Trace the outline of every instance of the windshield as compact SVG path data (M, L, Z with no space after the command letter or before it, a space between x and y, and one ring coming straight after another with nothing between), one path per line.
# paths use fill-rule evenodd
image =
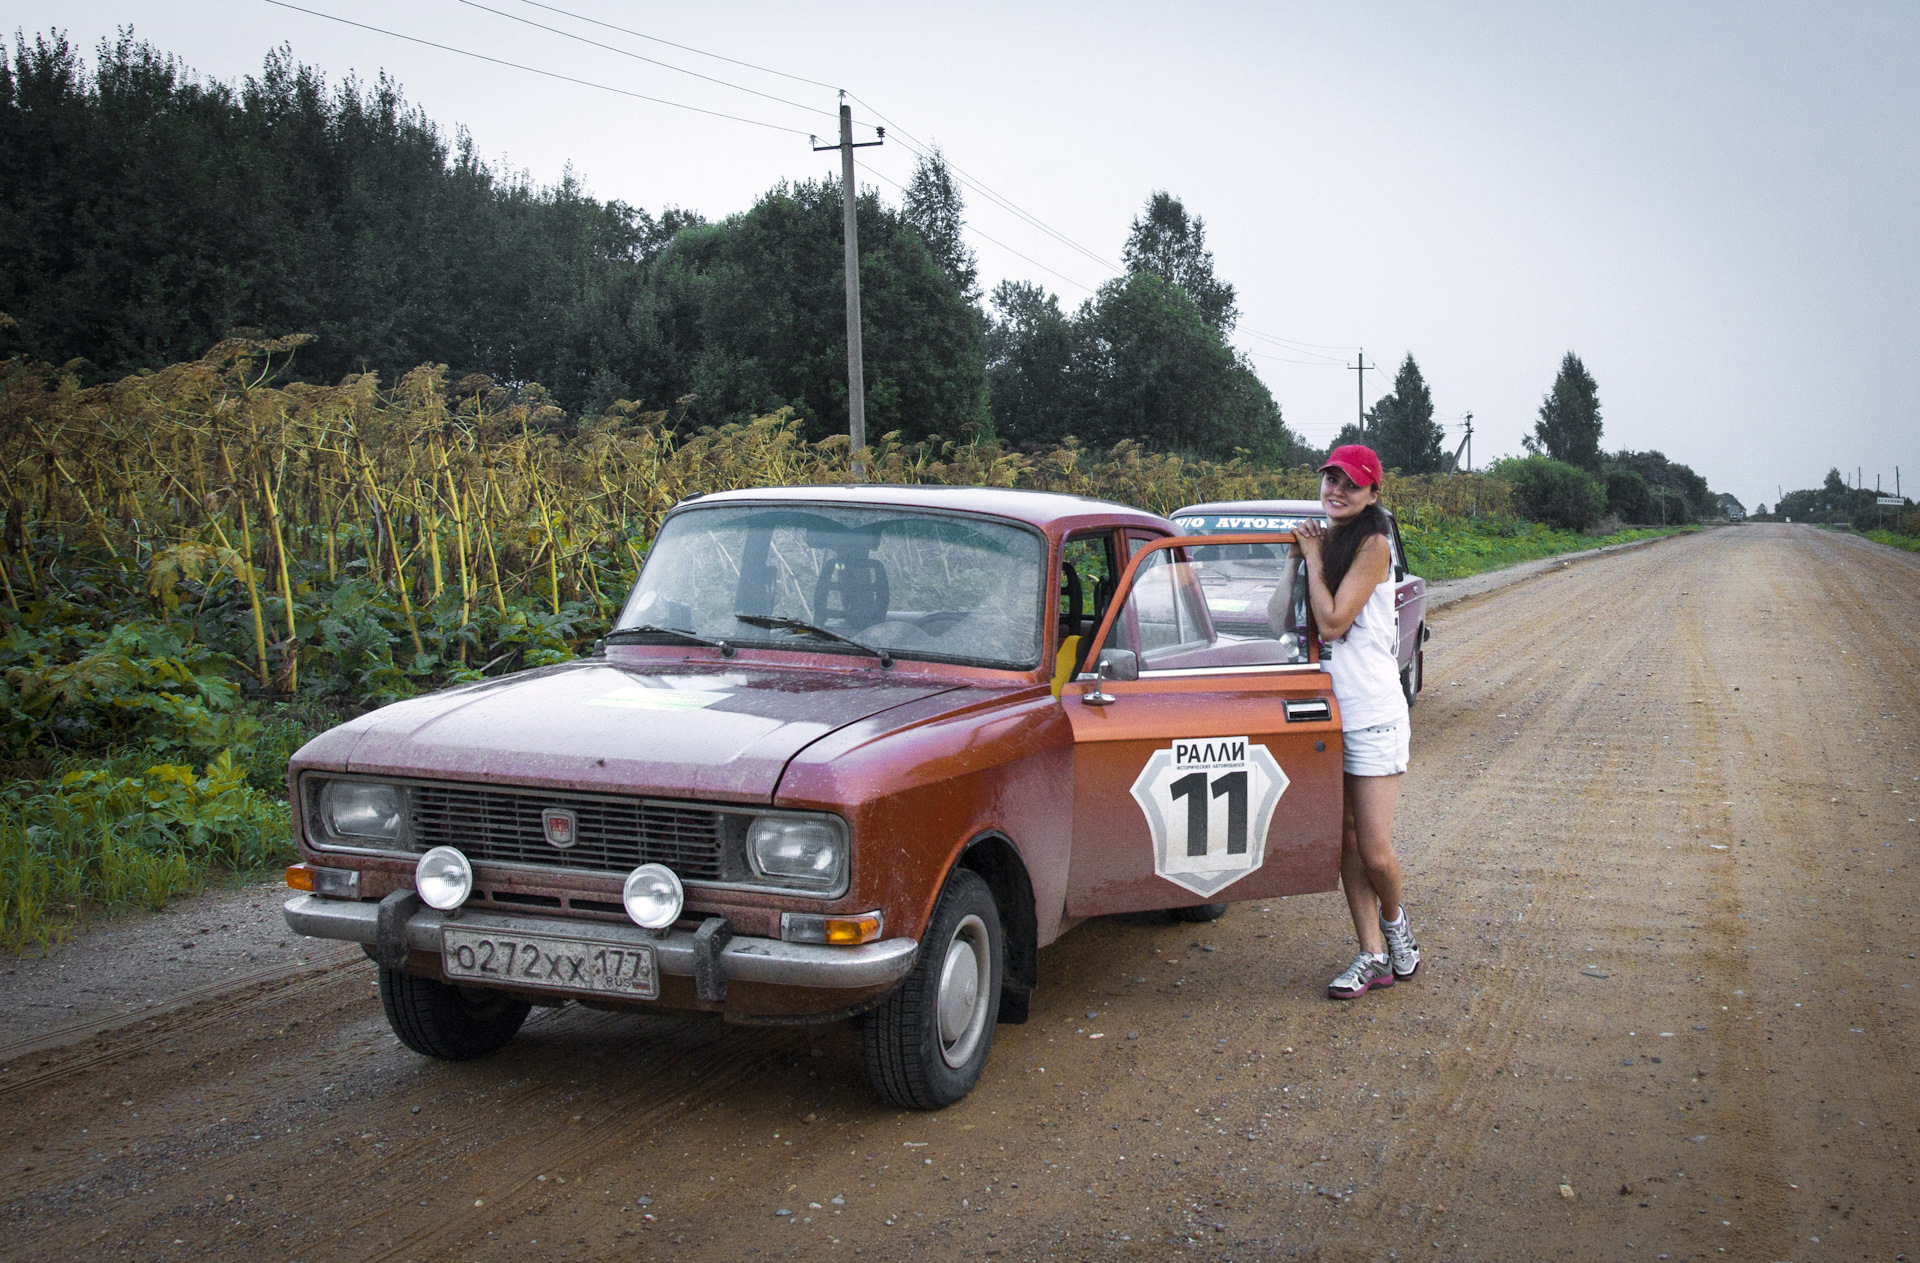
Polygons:
M1041 652L1044 539L1036 532L997 521L924 511L827 506L739 504L690 509L676 514L663 526L616 628L664 627L735 645L777 645L816 652L859 652L792 628L770 628L742 622L735 615L809 623L900 657L1024 669L1036 667Z

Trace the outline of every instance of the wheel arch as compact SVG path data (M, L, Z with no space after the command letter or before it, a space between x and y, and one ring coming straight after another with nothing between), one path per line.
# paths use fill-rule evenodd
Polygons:
M1037 985L1038 926L1034 890L1025 864L1011 840L998 831L986 831L967 843L954 867L969 869L986 881L1000 911L1006 951L1001 1022L1025 1021L1026 1000Z

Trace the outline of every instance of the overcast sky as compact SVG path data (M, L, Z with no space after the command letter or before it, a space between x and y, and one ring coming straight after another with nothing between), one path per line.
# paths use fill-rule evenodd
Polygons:
M1753 506L1820 481L1829 466L1920 486L1920 321L1914 295L1920 272L1920 7L1910 3L1164 5L652 4L551 0L552 7L812 81L783 78L574 20L523 0L480 0L490 7L798 103L781 104L540 30L458 0L299 0L303 7L575 78L806 132L832 133L836 86L855 94L857 121L892 120L895 139L861 153L862 178L892 201L913 170L907 137L941 143L954 165L1096 259L969 191L968 217L986 286L1004 278L1039 280L1074 306L1114 270L1131 220L1154 189L1169 189L1205 219L1218 273L1239 290L1239 334L1294 430L1321 444L1356 413L1356 349L1386 369L1364 377L1370 401L1391 387L1391 369L1412 352L1457 443L1459 417L1474 414L1474 463L1518 451L1565 350L1576 350L1599 383L1607 447L1657 448ZM570 166L593 194L657 210L674 203L715 218L744 208L777 181L837 174L837 155L812 153L804 135L709 116L495 65L255 0L9 0L9 25L31 34L58 26L86 48L124 24L206 76L238 80L279 43L332 77L390 75L442 125L467 127L481 152L546 183Z

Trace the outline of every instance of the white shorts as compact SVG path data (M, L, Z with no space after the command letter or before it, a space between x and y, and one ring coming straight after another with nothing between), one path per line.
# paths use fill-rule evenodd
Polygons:
M1360 776L1385 776L1405 773L1409 765L1410 719L1402 718L1390 723L1344 732L1343 770L1348 774Z

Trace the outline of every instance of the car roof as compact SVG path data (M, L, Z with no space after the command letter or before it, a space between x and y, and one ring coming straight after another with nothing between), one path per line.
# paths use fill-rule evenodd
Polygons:
M1169 514L1171 518L1204 514L1262 514L1300 516L1325 516L1325 511L1319 500L1297 499L1273 499L1269 500L1243 500L1201 503L1184 507Z
M1003 517L1042 528L1079 524L1089 518L1121 525L1142 525L1168 532L1170 525L1163 517L1113 501L1062 493L1011 488L922 484L842 484L755 488L713 493L681 501L674 510L734 502L826 503L849 506L939 509Z

